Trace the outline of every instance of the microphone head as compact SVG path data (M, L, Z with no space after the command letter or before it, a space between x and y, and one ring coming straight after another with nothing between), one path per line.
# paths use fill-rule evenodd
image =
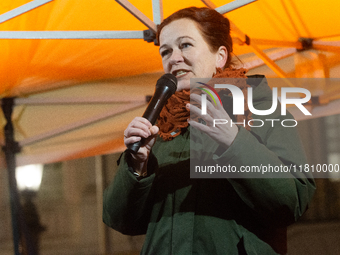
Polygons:
M159 78L157 82L156 87L161 86L167 86L171 92L171 94L174 94L176 92L177 88L177 78L173 75L170 73L166 73Z

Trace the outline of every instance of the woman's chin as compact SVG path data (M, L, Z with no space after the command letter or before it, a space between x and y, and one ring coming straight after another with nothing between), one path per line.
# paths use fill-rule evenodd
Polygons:
M187 81L178 81L177 87L177 91L188 90L190 90L190 80L185 80Z

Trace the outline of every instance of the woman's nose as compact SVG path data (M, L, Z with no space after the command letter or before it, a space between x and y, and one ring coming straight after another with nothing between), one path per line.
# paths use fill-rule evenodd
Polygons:
M177 49L175 50L173 50L173 51L170 58L170 64L173 65L179 63L177 62L182 62L184 59L182 55L182 54L181 50Z

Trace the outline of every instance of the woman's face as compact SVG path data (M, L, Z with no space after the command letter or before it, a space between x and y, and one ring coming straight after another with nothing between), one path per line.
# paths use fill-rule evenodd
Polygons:
M190 78L211 78L216 71L217 67L223 67L227 59L227 51L225 47L221 46L216 53L212 53L208 45L202 36L196 24L196 22L189 19L184 18L182 19L176 20L165 26L160 33L160 49L159 49L162 59L163 67L165 72L175 75L178 81L177 91L185 89L190 89Z

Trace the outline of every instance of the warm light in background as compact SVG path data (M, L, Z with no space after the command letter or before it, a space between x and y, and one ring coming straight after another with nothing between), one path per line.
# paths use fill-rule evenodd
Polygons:
M42 177L43 169L43 165L39 164L35 164L33 165L29 165L21 166L16 168L16 178L18 187L20 191L27 190L34 191L38 191L40 187Z

